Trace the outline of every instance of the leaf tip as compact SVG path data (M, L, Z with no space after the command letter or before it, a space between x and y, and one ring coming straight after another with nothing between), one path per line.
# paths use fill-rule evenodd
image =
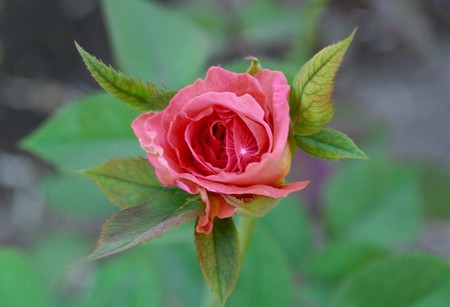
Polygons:
M358 29L356 26L348 37L337 43L343 43L343 44L346 48L350 45L354 38Z
M92 169L88 168L90 169L85 169L77 170L76 173L89 177L91 177L92 173Z
M353 39L356 34L358 30L358 27L355 27L352 32L348 38L348 39L353 40Z
M78 43L75 39L74 42L76 48L78 52L81 56L84 60L84 58L87 53Z
M359 155L358 159L359 158L365 160L370 160L370 159L364 152L360 150Z

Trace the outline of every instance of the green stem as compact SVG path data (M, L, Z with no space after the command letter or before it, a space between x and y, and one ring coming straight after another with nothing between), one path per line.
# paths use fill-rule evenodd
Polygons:
M254 218L241 216L240 221L239 227L239 231L241 246L241 256L242 262L244 258L248 249L254 231L256 219Z

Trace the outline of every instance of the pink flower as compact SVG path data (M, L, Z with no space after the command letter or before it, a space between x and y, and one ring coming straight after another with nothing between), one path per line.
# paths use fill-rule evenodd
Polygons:
M218 67L212 67L208 70L205 80L199 79L193 84L182 89L174 96L165 110L158 112L151 111L139 116L132 125L142 147L148 154L148 159L155 168L156 174L162 184L168 186L177 185L191 194L200 194L205 205L205 212L198 220L196 232L208 233L212 230L214 217L223 218L232 216L236 211L236 207L229 204L222 194L244 199L260 196L275 198L285 197L290 193L304 188L308 182L298 182L284 185L283 180L290 170L291 154L288 138L290 120L288 98L290 88L282 72L263 69L254 75L230 72Z

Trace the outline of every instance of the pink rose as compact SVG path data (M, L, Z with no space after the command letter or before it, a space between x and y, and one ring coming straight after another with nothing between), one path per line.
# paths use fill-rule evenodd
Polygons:
M199 79L193 84L182 89L173 97L166 109L160 112L151 111L141 115L131 124L143 149L148 153L148 159L154 167L159 180L165 186L177 185L191 194L200 194L205 205L205 214L199 217L196 232L208 233L212 230L214 217L223 218L232 216L236 211L236 207L228 203L222 195L229 195L245 199L258 196L274 198L285 197L290 193L304 188L308 182L298 182L284 185L283 180L290 170L291 154L288 138L290 120L288 98L290 88L282 72L263 69L254 75L230 72L218 67L212 67L208 70L205 80Z

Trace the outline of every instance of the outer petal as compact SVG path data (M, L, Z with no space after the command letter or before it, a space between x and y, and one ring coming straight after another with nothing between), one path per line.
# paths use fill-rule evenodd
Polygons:
M155 172L159 180L163 185L172 186L178 171L172 169L178 165L168 156L166 149L171 149L166 146L163 136L166 134L160 123L161 117L161 113L150 111L139 116L132 124L132 128L137 136L142 148L148 153L147 157L150 162L155 168Z
M214 66L208 69L205 80L198 79L192 84L180 90L172 99L169 106L165 111L172 112L172 109L179 110L184 106L186 102L204 93L211 92L230 92L235 93L238 97L247 94L255 98L258 103L263 107L265 103L265 96L257 79L246 73L237 73L225 70L223 68Z
M273 134L275 142L272 153L275 157L282 153L288 137L290 120L288 96L290 91L290 87L285 77L282 72L263 69L256 74L255 77L260 83L263 91L267 98L266 102L269 110L272 115L273 127Z
M159 113L151 111L140 115L133 121L132 125L131 125L138 139L141 146L146 152L153 151L153 141L156 135L156 132L148 131L145 129L145 125L146 121L154 117Z

